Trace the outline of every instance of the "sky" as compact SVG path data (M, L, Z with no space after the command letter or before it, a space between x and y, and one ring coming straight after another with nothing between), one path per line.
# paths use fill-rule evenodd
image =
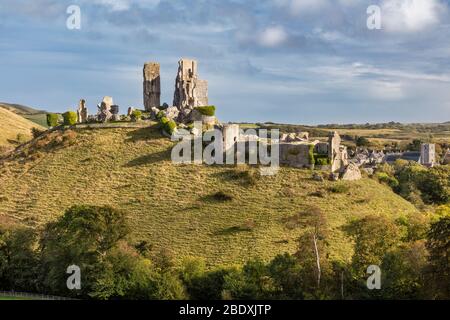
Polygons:
M183 57L199 60L199 77L209 81L209 102L217 107L220 121L293 123L302 124L404 122L441 122L450 121L450 0L139 0L0 0L0 101L22 104L55 112L75 110L79 100L85 98L91 113L96 113L96 106L105 95L112 96L124 114L129 106L143 108L142 85L142 67L147 60L161 63L162 102L172 103L178 60ZM74 21L68 8L73 5L80 7L80 29L69 29L66 24ZM366 12L372 4L380 9L380 29L368 29L367 20L373 21L373 11Z

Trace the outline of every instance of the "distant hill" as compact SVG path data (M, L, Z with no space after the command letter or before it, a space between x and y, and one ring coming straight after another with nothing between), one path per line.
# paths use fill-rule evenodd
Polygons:
M47 127L46 121L46 117L47 111L43 110L34 109L34 108L18 104L15 104L0 102L0 109L2 108L22 116L27 119L43 127Z
M42 113L46 113L46 111L44 110L38 110L31 107L26 106L18 104L15 104L0 102L0 107L21 115L29 115Z
M310 170L283 168L274 176L258 176L258 168L225 166L187 165L175 165L169 160L173 143L168 139L162 137L158 129L154 126L141 128L80 129L65 131L54 131L43 136L0 165L0 220L5 217L33 227L38 227L57 218L69 207L76 204L110 205L128 213L132 231L132 243L147 241L155 255L163 249L179 262L183 257L192 256L203 257L210 266L222 264L233 264L257 257L267 260L280 253L293 252L298 248L298 238L305 230L298 226L301 214L313 207L319 208L326 214L331 233L330 250L335 258L347 261L352 257L353 241L345 235L342 227L352 219L370 214L384 215L393 219L418 212L414 206L396 194L388 187L368 178L352 182L313 181Z
M31 139L31 129L34 127L42 130L45 128L5 108L0 108L0 146L7 147L12 147L19 134L21 135L22 141Z

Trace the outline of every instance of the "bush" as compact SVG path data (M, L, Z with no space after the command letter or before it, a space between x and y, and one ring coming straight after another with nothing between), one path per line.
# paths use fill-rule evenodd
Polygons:
M161 117L160 119L160 123L163 125L167 124L169 121L169 119L168 118L164 116L165 117Z
M348 192L350 188L347 185L343 184L337 184L335 185L330 187L329 190L330 192L335 193L340 193L338 194L346 193Z
M324 154L320 154L314 153L314 158L315 164L320 166L329 165L330 163L330 159L329 161L328 155Z
M159 111L156 116L156 119L160 120L161 119L164 117L165 117L165 113L163 111Z
M142 119L142 111L138 110L133 110L132 115L131 113L131 117L132 121L137 121Z
M171 120L167 122L164 128L165 131L171 135L175 130L177 127L176 123L172 120Z
M171 135L172 135L176 128L177 128L177 124L172 120L166 117L163 117L159 120L163 130L167 133Z
M389 176L388 174L383 172L380 172L376 174L376 176L379 181L388 185L392 188L394 188L398 187L399 183L397 179L394 177Z
M25 143L29 140L28 136L22 133L18 133L16 137L16 139L17 143L21 144Z
M36 128L33 127L31 130L31 131L33 138L36 138L40 136L45 132L44 130L40 130Z
M356 145L359 147L366 147L370 145L370 144L369 140L365 137L357 137L356 140Z
M47 114L47 125L50 127L54 127L58 125L59 116L56 114L51 113Z
M76 124L77 120L77 116L76 112L70 111L63 113L64 125L67 126L71 126Z
M216 109L215 106L211 105L213 106L206 106L196 107L195 110L196 110L201 114L207 116L214 116L215 114Z

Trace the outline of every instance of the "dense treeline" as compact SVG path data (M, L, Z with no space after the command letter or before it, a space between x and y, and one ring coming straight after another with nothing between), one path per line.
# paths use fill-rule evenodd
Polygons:
M196 258L185 259L182 264L176 265L170 255L164 252L155 253L147 242L130 243L126 214L109 207L74 206L56 221L48 224L40 231L11 225L0 227L0 289L41 293L80 298L107 299L342 299L449 299L449 276L450 206L442 206L432 215L419 214L392 221L389 217L377 216L366 216L348 223L344 231L354 240L354 254L346 261L333 260L328 246L330 229L325 216L319 208L311 208L304 213L299 221L305 231L299 236L297 253L279 255L269 262L251 260L241 266L207 268L205 262ZM366 283L368 265L378 265L381 269L381 290L368 290ZM81 290L71 290L67 288L67 267L74 264L81 268Z
M382 182L386 183L397 193L420 208L425 204L445 204L450 203L450 165L432 167L428 169L414 162L410 162L403 160L397 160L394 165L383 164L378 167L376 177Z

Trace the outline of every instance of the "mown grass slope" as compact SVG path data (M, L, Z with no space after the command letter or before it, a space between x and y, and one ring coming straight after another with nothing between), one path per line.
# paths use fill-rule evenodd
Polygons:
M127 211L133 231L133 241L147 240L152 246L155 253L162 249L171 252L177 261L187 256L204 257L210 265L239 263L253 257L268 259L281 252L294 252L297 248L297 239L303 230L296 225L297 216L314 205L326 213L331 230L330 246L335 257L345 260L351 259L352 245L342 230L342 226L352 219L369 214L387 215L393 218L415 212L412 205L395 194L387 187L367 178L354 182L319 182L311 180L311 171L283 167L276 176L259 177L257 168L225 166L185 165L173 165L170 160L172 142L162 137L156 128L141 128L78 129L74 132L55 132L44 138L44 142L36 142L31 148L0 164L0 218L13 219L30 226L37 227L58 217L68 207L74 204L110 205ZM341 192L332 192L330 188L342 183Z

